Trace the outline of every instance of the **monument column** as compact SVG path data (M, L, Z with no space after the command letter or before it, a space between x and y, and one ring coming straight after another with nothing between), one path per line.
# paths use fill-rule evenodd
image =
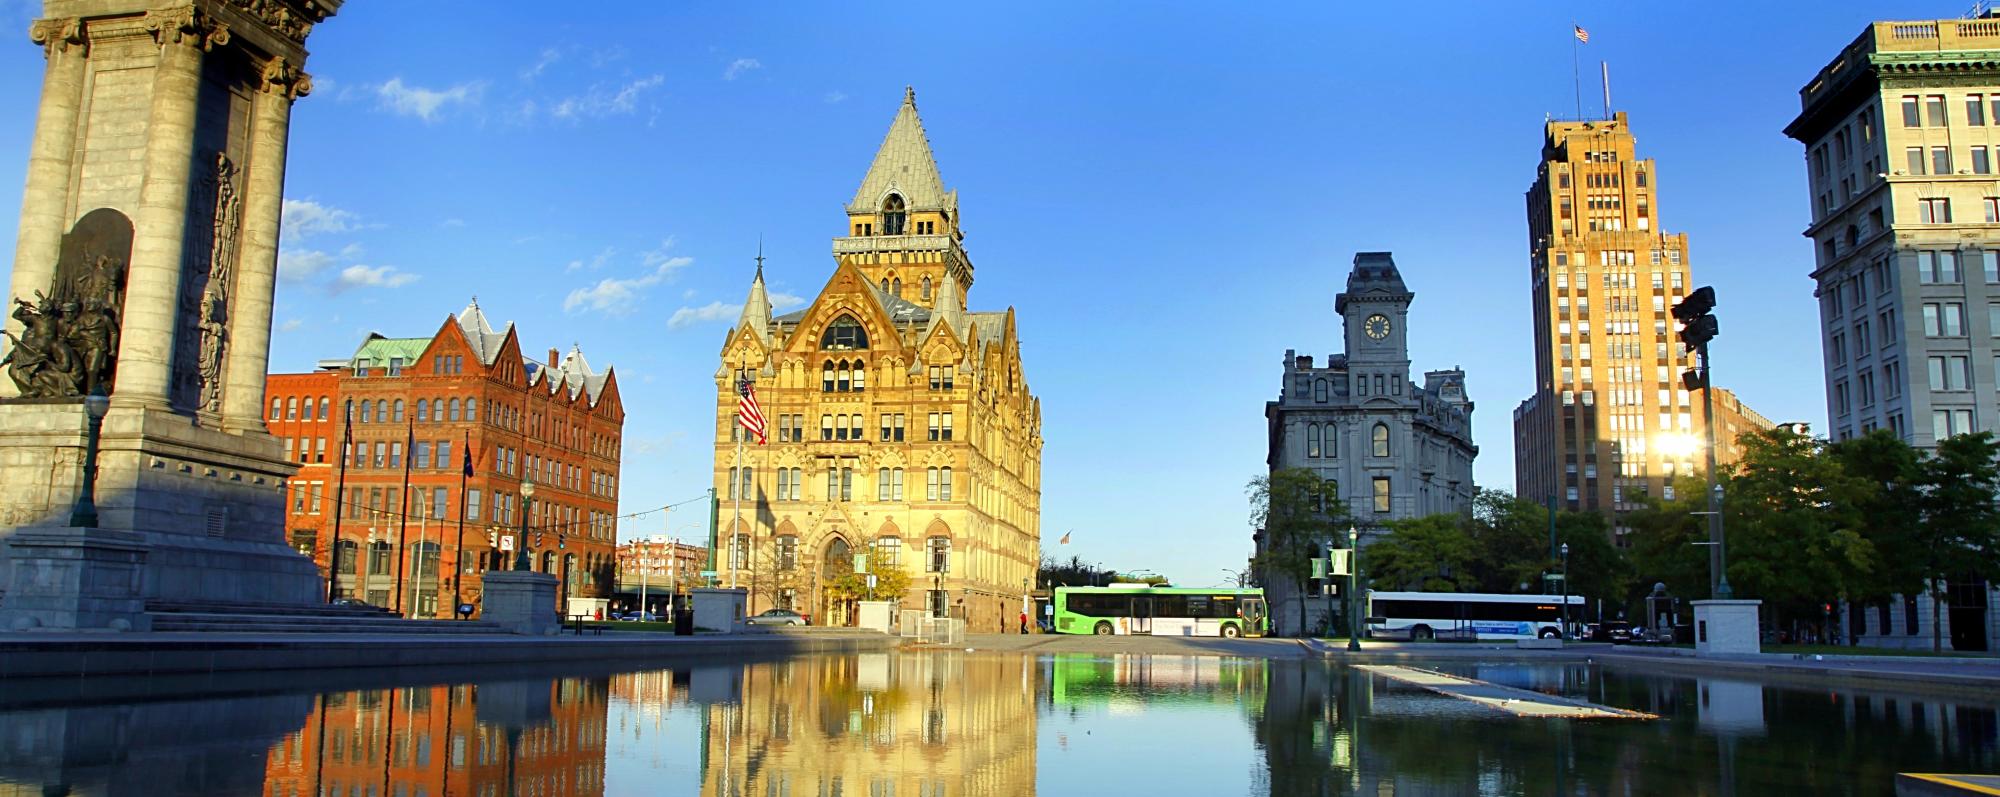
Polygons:
M36 291L50 291L63 237L70 215L71 155L75 147L85 67L83 23L78 18L37 20L30 27L30 39L43 46L48 63L27 173L10 296L32 301ZM0 396L16 396L20 392L12 380L0 380ZM5 329L18 335L22 325L9 317Z
M153 82L145 152L147 170L140 191L122 327L115 400L166 409L170 404L171 367L177 334L182 272L186 260L188 196L195 154L195 129L204 50L229 41L229 30L189 6L149 11L147 24L161 51Z
M282 57L275 57L265 65L252 124L243 223L243 243L238 263L235 297L231 311L233 337L226 351L223 396L223 429L240 434L264 433L262 407L270 337L291 104L311 91L311 78Z

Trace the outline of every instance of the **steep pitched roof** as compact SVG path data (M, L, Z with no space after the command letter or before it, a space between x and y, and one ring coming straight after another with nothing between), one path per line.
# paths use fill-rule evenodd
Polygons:
M863 213L878 210L884 198L892 191L899 192L910 210L948 210L956 208L957 194L945 190L915 103L913 88L906 87L906 95L875 158L848 207L849 212Z
M496 333L479 307L475 297L458 316L458 321L470 346L483 364L489 366L496 361L506 336L504 332Z

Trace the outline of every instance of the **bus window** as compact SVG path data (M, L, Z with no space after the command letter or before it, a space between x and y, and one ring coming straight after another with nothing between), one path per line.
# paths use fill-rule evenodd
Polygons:
M1213 606L1208 596L1190 595L1186 597L1186 616L1194 618L1209 618L1216 617Z

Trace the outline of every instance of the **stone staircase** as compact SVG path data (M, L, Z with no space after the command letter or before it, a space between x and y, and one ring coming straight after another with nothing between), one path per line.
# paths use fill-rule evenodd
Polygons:
M157 632L296 633L327 634L486 634L503 633L495 626L481 621L423 620L403 619L377 607L316 605L297 607L248 604L187 604L155 602L147 606L152 619L152 630Z

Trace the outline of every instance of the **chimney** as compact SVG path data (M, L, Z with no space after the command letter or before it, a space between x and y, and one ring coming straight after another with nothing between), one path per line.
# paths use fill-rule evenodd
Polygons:
M552 347L548 349L547 365L553 371L558 365L558 359L559 353L557 349Z

